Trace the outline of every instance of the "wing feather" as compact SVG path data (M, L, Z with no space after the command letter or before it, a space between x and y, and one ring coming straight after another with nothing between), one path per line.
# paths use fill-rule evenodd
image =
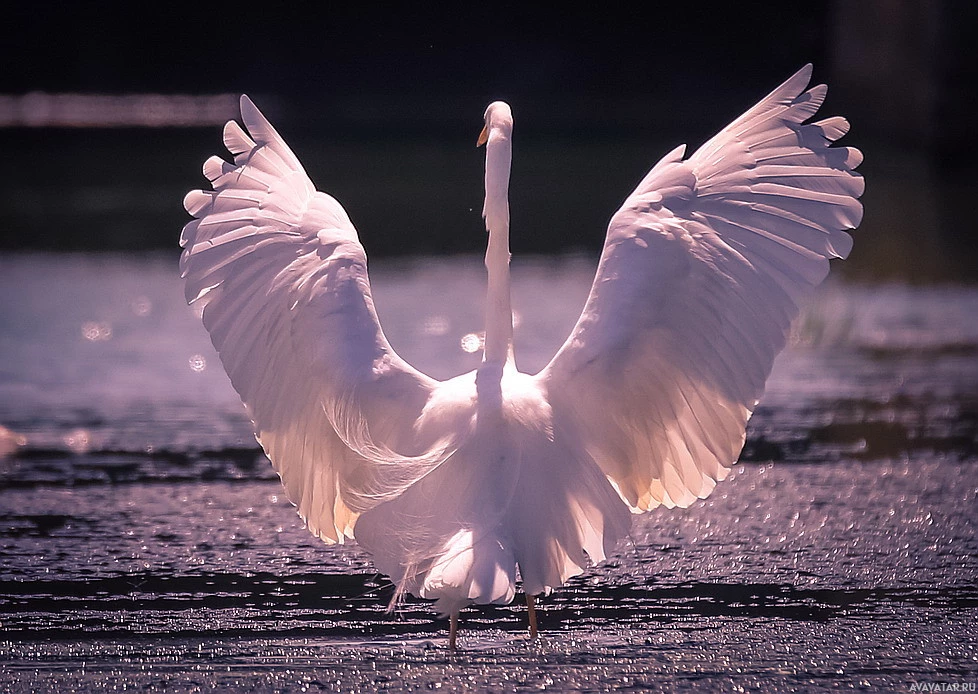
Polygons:
M312 531L330 542L352 537L357 516L403 490L447 457L452 441L423 439L414 428L437 382L413 369L394 352L381 330L372 301L364 252L352 223L336 199L316 191L295 155L247 96L241 98L241 113L247 131L234 121L227 123L222 137L234 163L212 156L202 167L214 190L189 192L184 206L195 218L183 228L181 266L187 301L203 303L202 320L230 378L252 417L259 441L282 478L285 490Z
M848 131L849 123L839 116L808 123L827 95L823 84L806 90L812 71L807 65L684 160L685 147L676 148L655 165L612 218L594 283L584 310L569 339L537 378L549 395L557 427L574 432L632 510L638 513L658 505L683 506L706 496L727 473L742 449L747 423L800 306L828 273L830 257L845 257L853 246L848 232L861 221L863 178L853 170L863 159L858 149L829 146Z

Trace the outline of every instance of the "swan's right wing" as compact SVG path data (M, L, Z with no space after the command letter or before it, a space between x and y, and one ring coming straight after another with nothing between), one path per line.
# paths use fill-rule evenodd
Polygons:
M812 71L809 64L683 161L683 148L677 148L655 166L612 218L594 284L582 315L567 342L538 378L548 393L556 421L564 435L577 438L635 512L661 504L683 506L708 494L736 460L743 445L746 425L801 304L829 271L829 257L846 257L852 245L847 230L861 221L863 180L854 170L862 158L857 149L829 146L846 132L849 123L839 117L806 124L824 99L824 85L805 90Z
M224 142L235 158L232 164L214 156L203 165L214 191L191 191L184 206L196 218L183 229L181 267L188 302L203 304L202 318L226 370L254 422L258 438L311 531L331 542L352 536L357 515L398 494L445 458L451 441L423 441L414 427L437 383L409 366L395 353L381 330L371 297L365 254L347 214L335 199L315 190L295 155L249 99L241 97L242 118L251 135L231 120L224 130Z

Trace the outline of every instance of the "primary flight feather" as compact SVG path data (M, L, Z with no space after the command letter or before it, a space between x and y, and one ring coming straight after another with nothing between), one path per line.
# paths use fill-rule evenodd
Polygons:
M521 374L514 365L509 273L509 184L513 120L509 105L495 101L485 112L487 266L488 282L484 360L477 370L440 383L400 359L383 334L371 297L365 252L345 211L334 198L315 189L295 155L246 95L240 100L244 129L232 120L223 133L233 164L213 156L203 167L214 190L189 192L184 205L194 218L183 230L181 266L188 301L204 303L202 318L233 385L247 407L260 442L310 531L332 543L354 538L403 592L437 600L439 611L454 617L466 603L509 603L519 577L527 596L545 593L606 556L630 529L631 515L662 505L682 507L707 496L736 460L745 441L745 428L800 305L828 273L830 257L846 257L862 213L858 149L829 146L849 129L841 116L808 123L827 93L823 84L806 90L812 70L809 64L684 160L681 146L657 163L612 218L591 292L576 327L551 362L538 375Z

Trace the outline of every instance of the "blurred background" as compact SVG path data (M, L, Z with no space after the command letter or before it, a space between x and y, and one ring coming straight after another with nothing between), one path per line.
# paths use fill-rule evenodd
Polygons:
M978 25L978 4L951 0L819 0L803 3L727 3L706 9L699 3L648 4L642 9L563 5L557 8L470 3L445 16L418 9L368 9L358 3L286 4L264 13L225 3L141 7L112 3L19 3L5 10L0 61L0 251L172 249L187 218L180 203L187 190L205 183L199 167L208 155L221 152L220 124L237 114L237 94L250 94L297 152L317 186L337 197L348 210L371 257L482 252L482 156L474 147L486 104L497 98L511 102L516 120L513 180L514 255L598 251L609 216L653 163L680 142L696 147L808 61L815 64L815 81L831 85L823 115L844 114L853 125L844 143L864 150L865 214L851 259L839 268L849 278L918 281L978 279L968 206L978 192L978 145L971 119L978 73L971 42Z

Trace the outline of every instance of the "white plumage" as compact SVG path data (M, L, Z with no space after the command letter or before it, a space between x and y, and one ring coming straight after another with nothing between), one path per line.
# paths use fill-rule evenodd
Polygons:
M708 495L741 453L747 423L801 304L828 272L830 257L846 257L862 213L858 149L829 146L849 129L840 116L806 124L826 96L824 85L808 89L811 66L805 67L684 160L684 146L673 150L651 170L612 218L594 284L579 322L553 360L536 376L519 373L513 361L508 260L508 189L513 115L500 101L487 109L486 221L489 232L485 359L480 369L440 383L417 371L398 356L383 335L372 301L364 251L349 217L335 199L315 189L294 154L248 98L240 99L245 131L232 120L223 133L233 164L212 156L203 167L214 190L189 192L184 205L195 218L183 229L181 266L188 301L204 302L203 322L256 426L257 437L310 530L330 543L355 538L403 591L438 600L438 611L455 615L465 603L509 603L519 576L528 595L545 593L606 556L629 530L631 515L661 505L682 507Z

